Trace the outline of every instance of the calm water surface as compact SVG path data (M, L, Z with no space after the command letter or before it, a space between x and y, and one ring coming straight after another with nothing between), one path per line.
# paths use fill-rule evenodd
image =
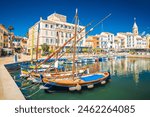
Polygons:
M82 90L81 92L71 92L67 91L61 92L56 91L52 93L47 93L43 90L40 90L38 93L31 97L27 98L29 100L138 100L136 99L141 100L150 99L150 59L139 59L131 58L133 59L125 58L127 59L110 60L112 61L98 63L98 65L96 64L88 65L91 67L91 71L94 69L92 68L99 67L101 72L102 71L106 71L110 70L112 79L112 81L107 83L107 84L96 87L93 89ZM39 89L39 86L34 86L26 90L22 90L23 94L26 96L32 94ZM14 76L14 75L18 75L19 71L10 73Z

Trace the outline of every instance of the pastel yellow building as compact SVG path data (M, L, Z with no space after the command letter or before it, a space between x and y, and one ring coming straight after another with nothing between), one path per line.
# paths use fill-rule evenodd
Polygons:
M8 46L8 31L5 27L4 25L0 24L0 55L1 57L1 53L3 48L7 48Z
M86 46L88 47L92 47L92 49L99 48L99 36L95 35L97 36L88 36L88 38L86 40Z

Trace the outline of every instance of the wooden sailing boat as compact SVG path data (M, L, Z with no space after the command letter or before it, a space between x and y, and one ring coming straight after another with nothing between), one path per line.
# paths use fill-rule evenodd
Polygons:
M101 73L99 72L91 74L89 74L89 72L87 68L84 70L85 69L79 70L77 72L75 62L76 55L76 51L77 35L77 24L78 16L78 12L76 9L75 22L75 32L74 36L73 51L73 60L72 71L67 72L63 73L49 74L48 78L46 75L39 74L44 86L49 88L52 87L63 89L67 89L71 91L78 90L78 91L82 89L82 87L93 88L95 84L99 84L102 83L102 84L106 82L106 80L110 79L110 73L108 72ZM85 70L88 73L86 74L85 75Z

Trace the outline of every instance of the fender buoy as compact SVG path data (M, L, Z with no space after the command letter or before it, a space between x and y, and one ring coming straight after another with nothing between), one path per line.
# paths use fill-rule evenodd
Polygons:
M81 85L77 84L76 86L76 90L79 91L81 90Z
M90 89L94 87L94 85L92 84L91 84L86 87Z
M102 85L107 83L106 82L105 80L101 82Z
M49 88L42 85L38 88L43 89L49 89Z
M75 91L76 89L76 87L69 87L69 91Z

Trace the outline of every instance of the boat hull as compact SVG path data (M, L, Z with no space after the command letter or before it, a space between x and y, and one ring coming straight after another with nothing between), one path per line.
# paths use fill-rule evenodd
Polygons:
M81 80L82 81L77 82L79 81L73 82L67 82L67 79L66 82L60 82L62 81L56 82L58 81L54 82L50 81L48 82L44 81L43 84L44 87L49 87L48 91L49 90L65 90L76 91L80 91L82 89L88 89L86 88L90 89L103 84L102 82L106 82L107 84L107 82L110 78L110 74L107 72L106 71L106 76L104 73L104 77L96 79L97 80L92 79L94 80L87 79L87 81L84 80L84 82L82 78L86 77L85 78L85 80L87 76L82 77ZM92 78L93 77L89 75L88 77ZM78 80L80 80L79 78Z

